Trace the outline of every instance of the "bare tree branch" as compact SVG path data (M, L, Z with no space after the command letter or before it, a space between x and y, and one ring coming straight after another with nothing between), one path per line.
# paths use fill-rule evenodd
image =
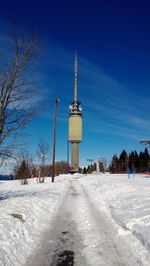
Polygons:
M31 103L31 97L33 100L33 96L35 96L36 90L33 82L25 78L27 71L32 63L32 59L35 57L38 44L38 40L36 36L19 35L15 28L13 28L11 39L11 43L14 48L14 53L10 57L9 63L6 67L0 66L0 69L6 69L5 73L0 72L0 158L13 157L13 152L11 148L15 141L17 132L33 119L32 118L36 115L38 110ZM6 144L10 139L10 145Z

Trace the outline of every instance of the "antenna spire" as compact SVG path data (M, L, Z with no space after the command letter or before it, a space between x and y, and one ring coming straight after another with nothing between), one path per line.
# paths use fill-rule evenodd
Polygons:
M74 83L74 102L77 102L77 98L78 84L78 61L77 54L77 50L75 50L75 54L74 67L74 76L75 74Z

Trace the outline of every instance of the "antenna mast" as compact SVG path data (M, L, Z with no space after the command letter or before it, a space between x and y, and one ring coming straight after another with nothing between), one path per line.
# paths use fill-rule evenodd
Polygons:
M74 81L74 102L77 103L77 98L78 84L78 60L77 55L77 51L76 49L75 54L74 69L74 76L75 74Z

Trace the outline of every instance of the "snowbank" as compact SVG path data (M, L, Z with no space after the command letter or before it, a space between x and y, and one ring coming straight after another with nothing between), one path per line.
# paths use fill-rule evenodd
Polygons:
M51 225L51 220L57 209L57 206L63 195L67 186L65 179L61 177L57 179L56 183L51 183L49 178L46 179L45 183L37 184L36 179L30 180L28 185L20 185L19 181L8 181L0 182L0 265L26 265L26 260L27 258L36 246L40 240L41 234ZM16 214L22 215L22 219L16 218L11 215Z
M92 202L97 206L97 210L103 211L108 217L112 217L119 226L118 229L118 233L121 232L120 226L124 229L132 233L137 239L132 239L133 245L138 245L138 240L150 253L150 179L145 176L137 176L130 178L126 175L112 175L109 174L105 175L94 176L90 175L85 178L81 180L81 183L86 184L87 189ZM142 249L141 251L141 257L142 255Z

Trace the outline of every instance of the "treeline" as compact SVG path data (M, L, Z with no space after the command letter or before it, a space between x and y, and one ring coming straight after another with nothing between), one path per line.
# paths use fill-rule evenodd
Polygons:
M20 180L22 185L27 184L28 184L28 179L30 178L34 178L34 177L38 178L38 181L39 183L43 183L45 179L45 176L47 176L51 177L52 173L53 165L44 164L42 165L35 165L31 159L27 157L22 157L18 163L15 166L13 170L13 174L15 179L19 179ZM66 161L60 161L55 163L55 175L63 174L67 174L69 172L70 168Z
M150 155L147 149L146 147L145 150L138 153L135 149L135 151L132 151L128 154L124 149L119 156L115 155L113 157L111 163L109 167L109 171L112 173L127 173L128 171L132 172L136 172L138 173L150 171Z
M122 151L119 156L115 155L112 158L110 165L107 164L107 160L105 159L99 162L99 169L101 173L108 171L111 173L127 173L128 171L133 172L139 173L144 172L150 172L150 155L147 149L147 147L145 150L138 153L136 152L138 151L132 151L128 154L125 150ZM13 175L16 179L20 179L22 185L23 184L27 184L28 182L28 178L34 177L38 177L38 182L44 182L45 176L49 176L50 177L52 173L53 166L45 163L42 159L42 161L40 165L35 165L32 159L25 154L23 155L22 155L20 159L14 168ZM63 174L67 174L71 169L69 164L65 161L58 161L60 162L56 162L55 169L55 173L56 175ZM92 173L96 171L96 163L93 163L83 168L79 168L79 172L84 174L88 174Z

